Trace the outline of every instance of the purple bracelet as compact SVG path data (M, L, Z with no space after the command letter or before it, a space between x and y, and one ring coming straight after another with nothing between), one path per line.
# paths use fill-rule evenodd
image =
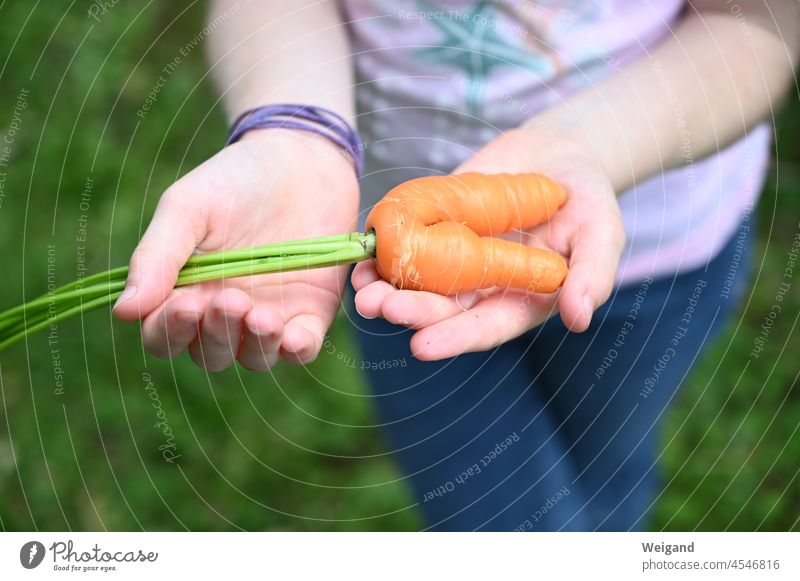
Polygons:
M266 128L285 128L310 132L325 137L348 153L353 159L359 178L363 170L363 148L357 132L342 116L325 108L309 105L281 104L263 106L248 110L239 116L231 126L226 144L226 146L238 141L248 130Z

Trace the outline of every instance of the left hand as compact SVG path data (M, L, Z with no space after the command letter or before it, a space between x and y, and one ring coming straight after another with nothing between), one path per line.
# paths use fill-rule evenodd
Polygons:
M395 324L400 324L417 330L411 340L411 353L420 360L440 360L464 353L488 350L517 337L538 326L559 311L566 326L572 331L583 332L589 327L593 312L610 297L625 240L625 234L619 206L609 181L586 146L573 140L542 135L533 128L525 128L507 133L491 142L457 168L454 172L513 173L538 172L564 185L568 193L567 202L549 222L528 231L511 233L503 236L522 243L554 250L567 258L570 270L562 288L554 294L531 294L523 290L496 288L476 291L448 297L426 292L397 289L379 276L372 261L359 263L352 274L357 311L367 318L382 317Z

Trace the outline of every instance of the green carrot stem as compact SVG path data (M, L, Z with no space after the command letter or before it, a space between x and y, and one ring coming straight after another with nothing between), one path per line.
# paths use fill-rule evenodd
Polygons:
M359 239L351 240L352 235L347 235L346 239L336 243L294 245L280 244L281 249L313 249L311 253L298 253L294 255L285 256L269 251L266 258L241 258L245 256L260 256L263 249L246 249L242 252L215 253L215 261L206 266L185 266L180 272L175 287L213 280L310 268L317 268L355 262L363 259L362 255L366 252L374 253L373 249L365 247ZM39 308L51 309L58 303L78 298L86 298L124 289L125 281L101 282L92 285L84 286L89 279L102 280L103 275L115 272L121 273L122 269L85 278L79 289L74 284L68 285L21 305L0 313L0 329L24 318L24 314ZM229 261L216 263L223 254Z
M369 236L361 233L352 233L290 242L276 243L254 247L193 255L186 262L185 267L223 264L243 260L249 260L274 256L280 256L300 254L322 254L334 251L340 248L342 242L359 241ZM124 266L86 277L55 289L54 293L90 286L98 282L109 282L127 279L128 267Z
M374 234L351 233L290 242L276 243L254 247L194 255L187 260L186 266L193 266L215 264L223 264L229 262L279 256L324 254L338 250L346 243L355 242L361 243L370 237L374 238Z
M180 272L175 287L184 286L213 280L350 264L375 256L375 232L346 234L197 255L190 258ZM58 288L29 302L0 313L0 351L31 333L68 318L113 303L121 294L128 271L126 266L83 278Z
M26 326L22 329L9 336L4 336L0 341L0 351L17 342L29 335L44 329L52 325L76 315L82 314L109 304L114 301L121 295L121 291L119 291L78 305L55 315Z
M120 267L85 277L57 288L52 291L53 294L57 294L71 290L91 286L97 283L108 282L112 282L126 279L128 271L128 266Z
M38 310L49 311L56 308L60 304L75 299L80 299L104 295L124 288L125 282L121 281L109 284L99 284L75 290L63 291L42 296L29 302L10 309L0 314L0 329L4 328L8 323L23 320L26 314Z
M98 285L77 291L44 297L17 307L4 313L0 314L0 339L15 333L41 321L47 319L51 319L67 309L80 305L101 297L107 297L111 294L116 293L120 294L124 286L124 281L108 285ZM8 313L14 311L13 316Z
M323 254L301 254L293 256L283 256L261 259L240 261L235 263L218 265L210 268L183 268L179 276L175 287L226 278L231 278L334 266L358 262L374 255L374 246L367 249L361 244L357 242L352 242L345 244L341 244L337 250Z

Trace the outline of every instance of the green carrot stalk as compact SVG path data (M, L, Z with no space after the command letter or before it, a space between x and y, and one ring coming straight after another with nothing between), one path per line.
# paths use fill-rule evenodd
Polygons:
M276 243L250 248L236 249L192 256L181 270L175 286L179 287L208 281L350 264L375 256L375 232L364 233L352 233L295 241ZM28 302L0 313L0 351L49 326L75 316L113 304L122 293L128 273L128 267L121 267L89 276L57 288Z

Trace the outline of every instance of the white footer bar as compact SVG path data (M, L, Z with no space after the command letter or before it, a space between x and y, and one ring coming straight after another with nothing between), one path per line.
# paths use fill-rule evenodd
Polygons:
M597 578L632 579L800 579L800 533L4 533L0 535L0 579L32 579L57 577L65 579L162 579L193 573L239 576L227 579L251 578L258 572L260 578L346 580L397 580L445 578L459 580L520 579Z

